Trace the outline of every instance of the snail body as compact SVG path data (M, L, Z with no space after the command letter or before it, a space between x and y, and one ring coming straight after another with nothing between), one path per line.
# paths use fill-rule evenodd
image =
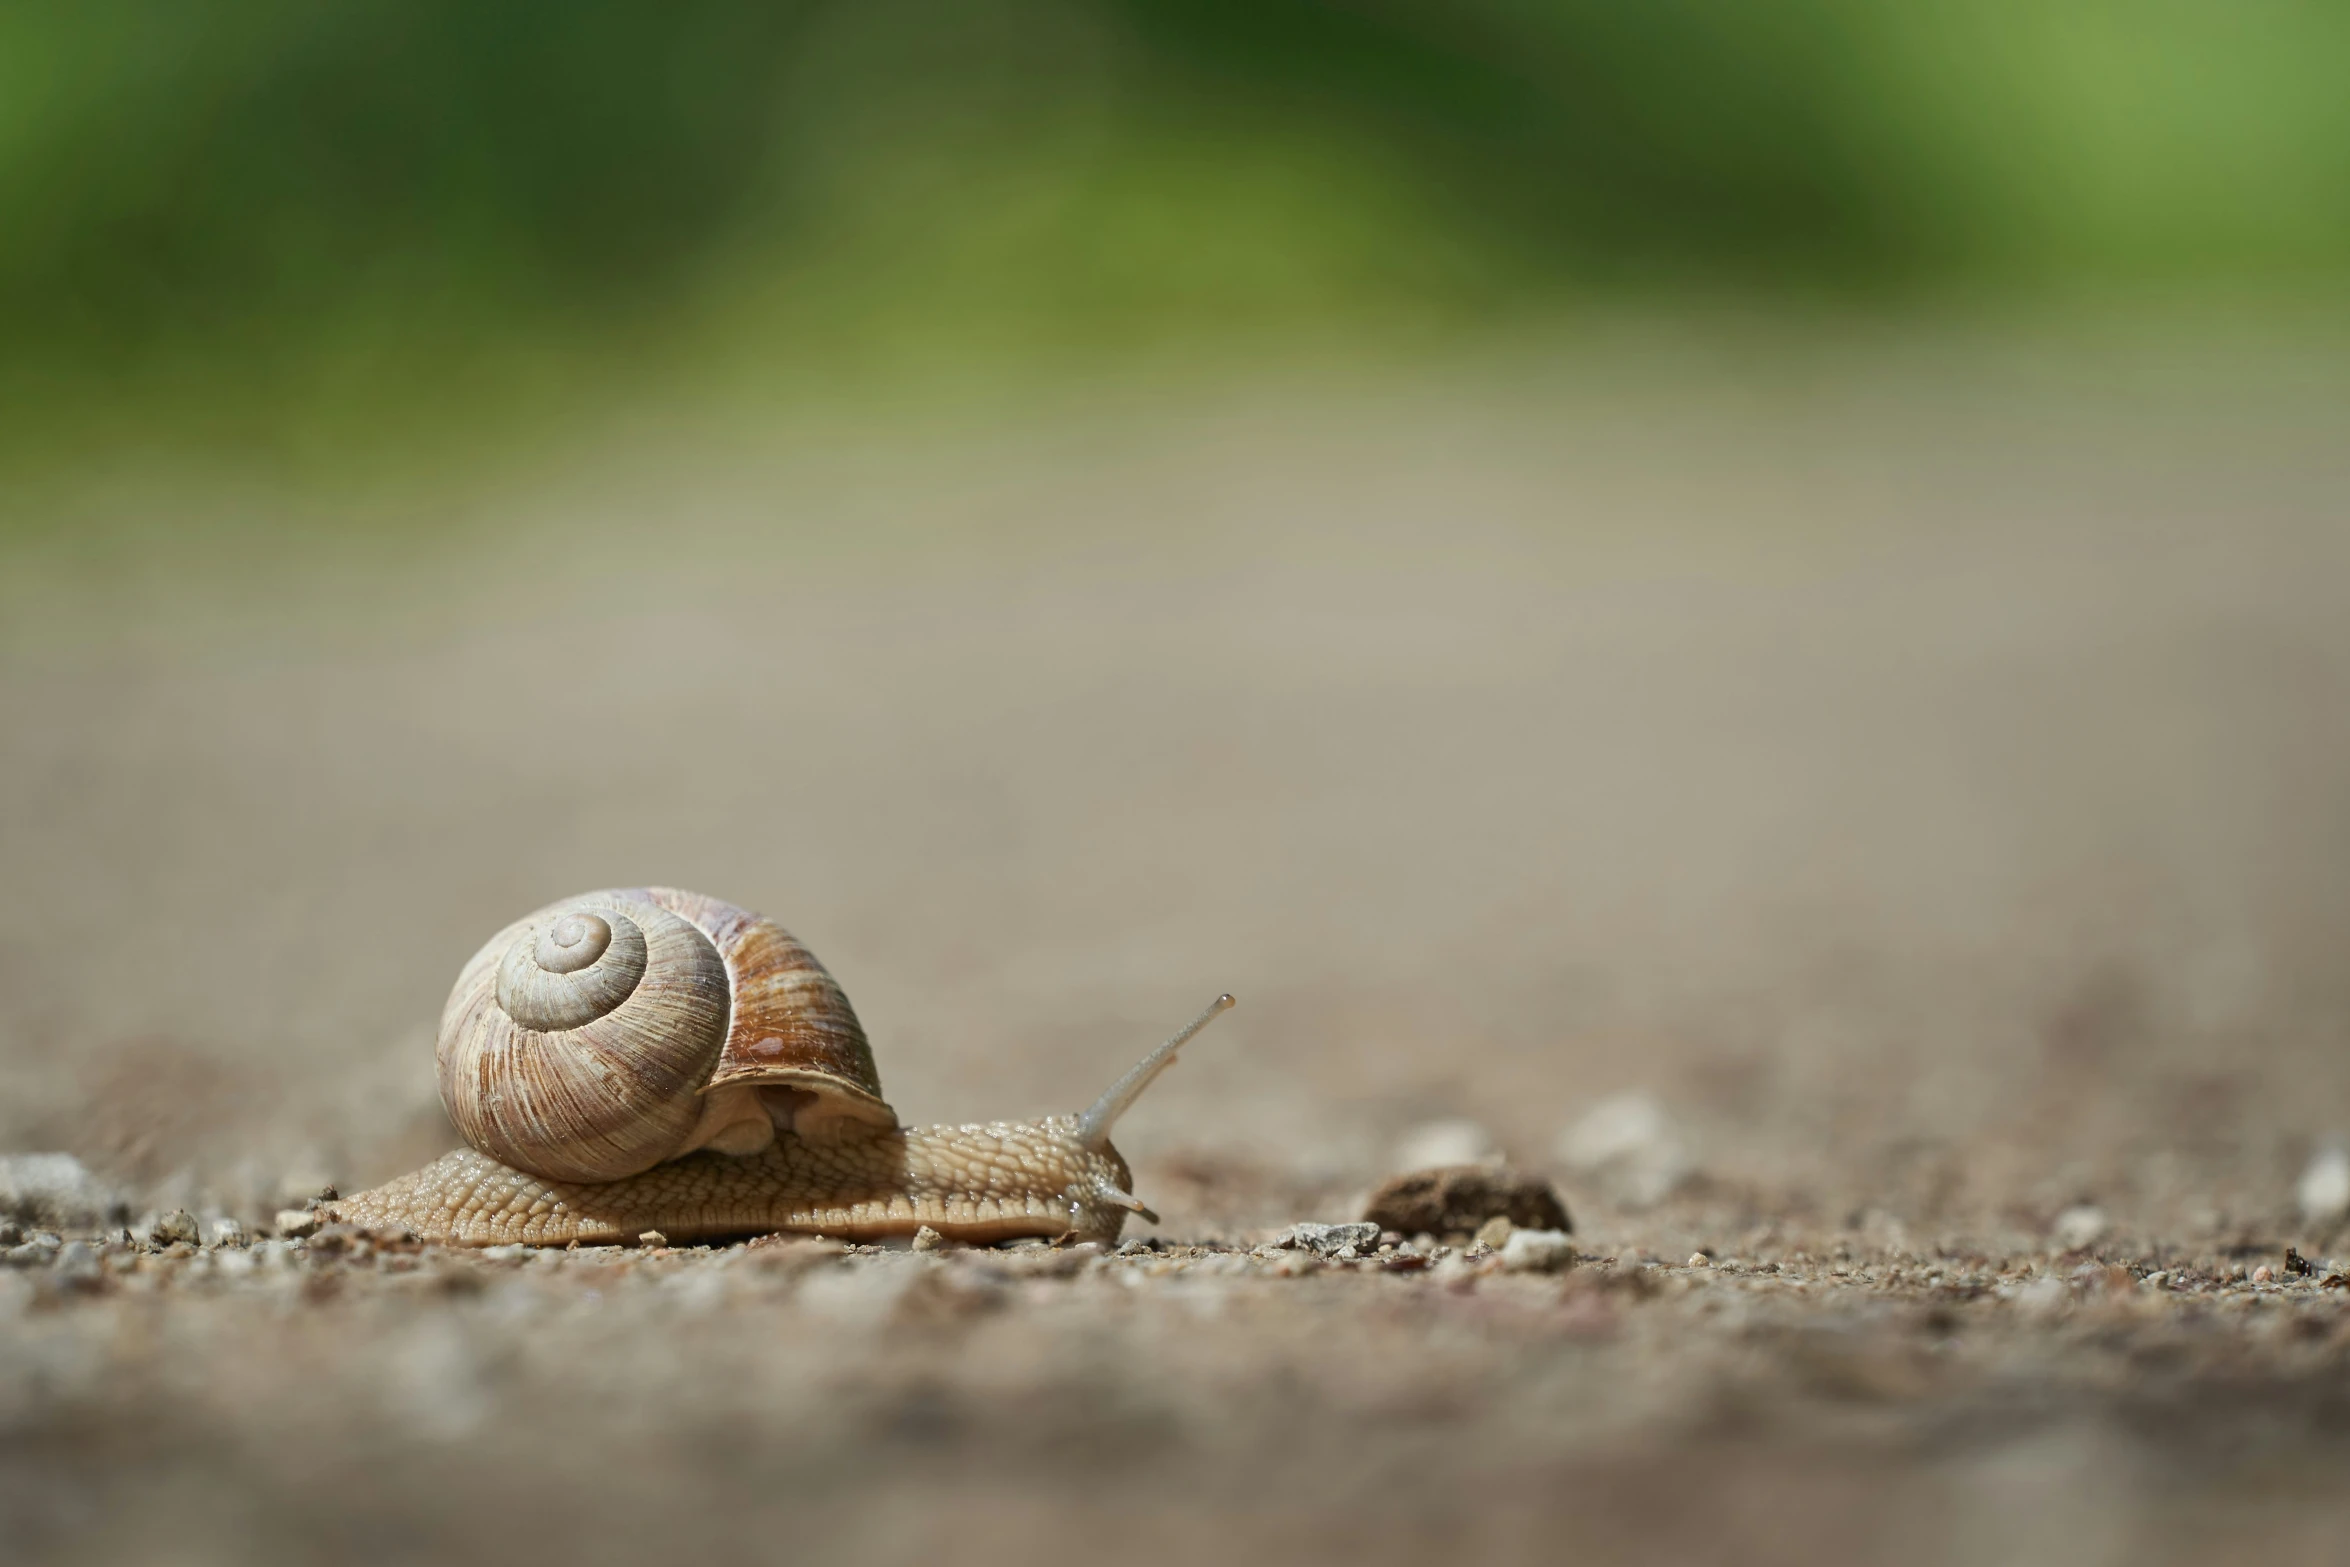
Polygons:
M462 1245L623 1241L654 1230L673 1240L799 1231L870 1240L932 1228L951 1240L1115 1239L1130 1212L1155 1217L1130 1193L1131 1171L1107 1139L1111 1125L1196 1031L1232 1002L1226 995L1138 1064L1084 1113L1029 1121L904 1129L882 1094L871 1049L844 992L808 950L772 921L695 893L649 887L598 892L552 904L497 933L462 969L444 1012L435 1054L443 1105L467 1145L422 1170L330 1205L333 1218Z

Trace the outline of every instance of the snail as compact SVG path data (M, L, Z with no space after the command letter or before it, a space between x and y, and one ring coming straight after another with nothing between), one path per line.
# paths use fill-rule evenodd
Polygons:
M633 1241L653 1231L669 1241L799 1231L861 1241L934 1230L943 1238L984 1243L1022 1237L1115 1241L1129 1213L1157 1219L1130 1191L1131 1171L1108 1139L1112 1125L1196 1033L1234 1001L1227 993L1138 1063L1083 1113L1022 1122L903 1128L882 1094L871 1050L845 992L806 948L775 922L700 894L658 887L594 892L552 904L496 933L461 970L442 1018L435 1052L441 1101L467 1146L414 1173L327 1205L321 1217L462 1245Z

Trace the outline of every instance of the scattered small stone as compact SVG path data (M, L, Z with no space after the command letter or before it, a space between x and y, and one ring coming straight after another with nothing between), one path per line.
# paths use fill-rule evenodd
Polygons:
M1508 1217L1497 1215L1486 1220L1475 1232L1474 1239L1476 1243L1497 1250L1505 1245L1516 1227Z
M917 1252L927 1252L939 1250L944 1244L944 1237L935 1229L926 1225L919 1226L910 1242L910 1249Z
M1635 1091L1616 1095L1596 1105L1559 1136L1553 1150L1560 1162L1580 1175L1597 1180L1613 1201L1627 1208L1653 1207L1682 1186L1695 1171L1685 1139L1661 1103L1650 1094Z
M161 1247L183 1242L192 1246L201 1242L201 1230L195 1217L184 1209L176 1209L158 1217L151 1226L148 1239L154 1244Z
M2106 1235L2109 1227L2107 1218L2101 1209L2092 1204L2078 1204L2059 1213L2051 1228L2051 1237L2059 1249L2065 1251L2084 1250L2093 1246Z
M1690 1254L1687 1265L1691 1269L1703 1269L1711 1266L1711 1259L1701 1251Z
M1472 1165L1420 1170L1391 1178L1372 1194L1363 1217L1380 1231L1391 1230L1408 1235L1468 1235L1497 1215L1525 1228L1572 1231L1569 1215L1548 1181L1511 1170Z
M2254 1269L2250 1276L2251 1282L2256 1284L2274 1283L2275 1273L2270 1266L2263 1264Z
M1156 1248L1150 1240L1139 1237L1128 1237L1120 1242L1116 1250L1116 1255L1129 1257L1154 1253Z
M1464 1118L1445 1118L1424 1123L1407 1131L1397 1142L1390 1168L1401 1171L1464 1165L1498 1165L1504 1162L1503 1152L1491 1133L1478 1122Z
M248 1243L248 1236L242 1224L234 1218L223 1217L213 1220L210 1226L210 1244L217 1248L242 1248Z
M2296 1248L2288 1247L2285 1251L2283 1263L2283 1271L2286 1275L2304 1277L2310 1276L2316 1273L2315 1267L2300 1255Z
M279 1212L274 1216L273 1227L280 1236L293 1239L309 1238L318 1231L322 1222L320 1215L314 1210L287 1209Z
M2298 1204L2305 1219L2313 1226L2329 1226L2350 1217L2350 1144L2335 1142L2321 1147L2312 1157L2297 1185Z
M1500 1249L1501 1266L1506 1273L1547 1273L1561 1271L1572 1266L1576 1259L1572 1237L1563 1230L1513 1229Z
M637 1235L637 1241L640 1246L651 1248L666 1248L669 1244L667 1236L658 1230L648 1230Z
M41 1244L36 1240L21 1243L0 1254L0 1259L15 1267L31 1267L47 1265L57 1253L58 1247Z
M1309 1251L1319 1256L1336 1257L1342 1254L1360 1255L1375 1248L1380 1230L1378 1224L1367 1222L1340 1224L1301 1223L1293 1225L1270 1243L1273 1248Z

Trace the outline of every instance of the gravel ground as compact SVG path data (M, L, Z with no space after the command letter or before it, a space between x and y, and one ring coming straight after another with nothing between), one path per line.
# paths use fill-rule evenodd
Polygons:
M0 1150L71 1153L90 1174L74 1223L25 1209L0 1279L0 1532L33 1559L237 1561L953 1551L961 1559L1498 1559L2164 1561L2350 1544L2350 1238L2326 1181L2350 1115L2350 552L2340 400L2259 362L2113 377L1948 350L1831 356L1788 378L1609 360L1596 371L1488 367L1413 383L1328 381L959 427L625 431L491 493L370 503L436 523L297 548L278 529L313 503L130 482L84 504L124 552L29 558L0 592ZM909 1122L1072 1110L1220 988L1242 997L1120 1128L1140 1194L1166 1217L1120 1250L845 1250L830 1243L465 1255L378 1238L269 1236L281 1207L412 1169L450 1144L432 1093L429 1025L460 960L505 920L573 890L678 883L776 913L843 979ZM1545 1273L1457 1244L1341 1259L1268 1243L1298 1221L1346 1221L1395 1169L1495 1155L1557 1182L1580 1257ZM162 506L223 520L187 535L136 523Z
M2075 1254L1996 1257L1873 1248L1831 1235L1680 1264L1591 1256L1561 1275L1503 1273L1500 1258L1444 1248L1339 1262L1292 1250L1183 1246L907 1253L796 1239L713 1249L453 1252L409 1246L100 1247L5 1275L5 1502L17 1546L66 1559L484 1559L556 1552L593 1561L793 1548L890 1556L927 1547L982 1561L1085 1555L1106 1539L1145 1561L1223 1550L1399 1562L1444 1549L1549 1561L1561 1552L1794 1562L1883 1553L1930 1561L2232 1557L2250 1540L2332 1556L2350 1529L2350 1315L2340 1277L2246 1282L2242 1262L2162 1256L2158 1272Z

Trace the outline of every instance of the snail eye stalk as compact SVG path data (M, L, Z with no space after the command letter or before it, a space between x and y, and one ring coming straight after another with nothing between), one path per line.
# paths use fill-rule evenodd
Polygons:
M1100 1152L1107 1148L1109 1130L1163 1070L1173 1063L1180 1048L1216 1017L1235 1004L1235 998L1228 992L1217 997L1191 1022L1143 1058L1113 1084L1079 1119L1075 1136L1080 1145Z

